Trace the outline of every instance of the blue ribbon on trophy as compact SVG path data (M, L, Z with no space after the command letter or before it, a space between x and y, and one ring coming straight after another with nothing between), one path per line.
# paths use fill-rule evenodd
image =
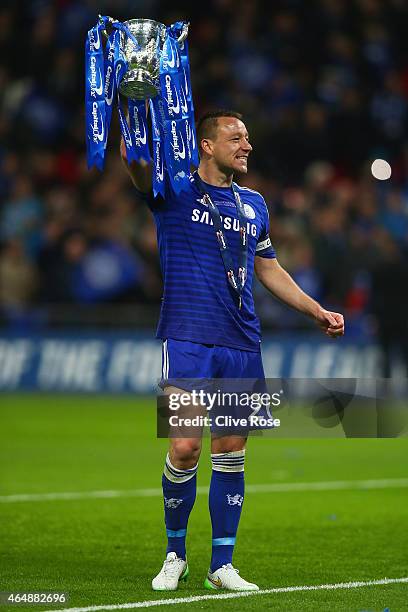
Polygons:
M126 147L128 162L143 160L150 162L151 158L148 133L147 108L150 107L152 126L153 163L152 179L154 195L164 194L166 173L174 191L178 193L189 185L190 167L199 163L191 85L187 43L188 23L178 22L168 27L152 20L132 20L122 23L106 16L100 17L98 22L88 33L86 44L86 85L85 90L86 112L87 156L88 166L103 169L114 100L117 104L121 131ZM120 93L128 98L128 120L123 110ZM104 46L101 34L107 40Z
M160 193L165 198L165 179L164 174L165 162L164 143L165 139L164 128L165 121L164 116L164 108L162 98L157 96L150 100L150 111L152 122L153 161L152 177L154 198Z
M88 167L95 165L102 170L104 157L105 141L105 130L106 122L104 88L104 58L103 47L101 39L101 29L104 24L99 24L88 32L85 48L86 74L85 85L86 118L87 138L87 153Z
M117 43L113 43L113 38L118 36L118 31L114 30L113 36L109 37L106 46L106 59L104 75L104 86L105 108L105 133L104 150L106 147L112 114L113 102L117 87L116 83L114 62L115 54L115 50ZM88 159L88 166L89 164L89 157Z
M186 123L186 127L187 137L191 153L193 166L199 167L199 158L198 151L194 118L194 108L191 83L188 49L188 43L186 39L180 43L180 55L182 68L181 79L181 84L188 106L188 123Z

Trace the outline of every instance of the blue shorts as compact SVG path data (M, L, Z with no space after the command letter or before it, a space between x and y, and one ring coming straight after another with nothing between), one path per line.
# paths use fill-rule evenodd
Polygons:
M240 398L247 395L268 393L266 385L261 353L215 345L202 344L169 338L163 341L162 360L162 376L159 386L163 389L169 385L188 392L203 390L210 393L221 390L227 394L238 393ZM241 402L239 405L217 406L211 411L212 415L225 415L232 418L242 417L247 418L254 413L260 418L271 419L270 408L263 406L254 410L250 406L243 408ZM234 431L229 431L224 435L240 434L249 429L270 429L271 425L242 427L242 431L234 425ZM216 432L217 428L211 425L211 431Z
M178 388L189 390L195 388L189 386L189 380L200 379L203 385L207 379L265 379L261 353L215 345L203 344L169 338L163 341L162 354L162 377L159 386L163 388L168 385L177 386L177 380L182 386Z

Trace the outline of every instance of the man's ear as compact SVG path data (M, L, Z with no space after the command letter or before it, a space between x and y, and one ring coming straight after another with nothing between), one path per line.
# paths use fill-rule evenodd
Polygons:
M211 155L213 151L213 143L211 139L207 139L205 138L201 140L201 148L204 153Z

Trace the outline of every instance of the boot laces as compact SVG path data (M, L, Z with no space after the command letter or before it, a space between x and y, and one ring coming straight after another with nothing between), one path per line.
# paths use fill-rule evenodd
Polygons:
M224 567L226 569L235 571L238 575L239 574L239 570L237 568L233 567L234 566L230 563L224 565L221 567Z
M163 570L166 577L172 578L176 576L177 575L178 567L177 558L173 559L167 559L165 560Z

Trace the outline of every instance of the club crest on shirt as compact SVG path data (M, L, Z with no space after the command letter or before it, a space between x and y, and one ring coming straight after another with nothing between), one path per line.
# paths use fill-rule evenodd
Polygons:
M244 203L244 211L247 218L251 219L255 219L256 214L255 213L254 209L248 204Z

